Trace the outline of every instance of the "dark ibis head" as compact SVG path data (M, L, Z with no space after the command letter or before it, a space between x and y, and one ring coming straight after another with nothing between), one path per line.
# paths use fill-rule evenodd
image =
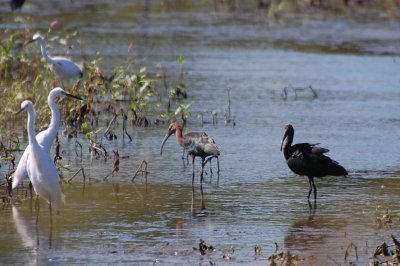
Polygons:
M286 138L289 138L288 141L289 144L291 144L293 140L294 133L294 129L292 125L291 124L287 124L286 126L285 124L285 131L282 141L280 150L282 151L283 145L285 141Z
M165 144L167 140L171 135L175 133L178 128L180 128L180 126L177 122L173 122L169 125L167 133L164 138L161 145L160 151L160 155L162 155L162 151L163 147Z

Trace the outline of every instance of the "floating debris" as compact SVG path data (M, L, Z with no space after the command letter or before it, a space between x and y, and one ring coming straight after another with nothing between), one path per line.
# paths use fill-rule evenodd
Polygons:
M285 252L282 252L278 254L274 254L267 258L270 262L270 266L281 265L297 265L298 263L299 262L305 260L296 255L292 255L289 250Z
M257 245L254 247L255 255L257 256L261 255L261 246Z
M204 240L200 239L199 246L199 250L201 255L206 255L208 251L212 251L211 252L215 250L215 248L213 246L209 245L206 244Z
M150 172L147 171L147 168L148 164L146 160L143 160L137 169L134 175L131 180L133 183L135 179L139 173L142 173L142 176L145 178L146 182L147 185L147 176Z
M346 249L345 254L344 260L347 261L347 259L349 255L349 250L352 248L354 248L356 259L357 261L358 259L358 250L356 245L352 242L351 242Z
M310 85L306 87L295 87L290 84L289 85L284 87L281 94L282 99L287 100L289 97L289 92L293 92L295 96L294 95L294 99L301 99L299 98L308 99L314 99L318 97L318 95L315 89L313 89L311 85Z
M378 224L378 228L390 228L391 225L393 221L392 216L392 215L389 210L390 209L386 209L384 213L383 214L377 213L376 222Z
M373 260L373 265L399 265L400 263L400 242L393 236L395 235L391 235L392 240L395 244L391 246L388 246L384 241L381 245L377 246L373 255L374 261Z

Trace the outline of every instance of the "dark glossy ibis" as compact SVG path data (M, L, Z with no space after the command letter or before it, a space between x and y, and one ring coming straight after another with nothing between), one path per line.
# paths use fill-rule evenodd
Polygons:
M203 179L204 164L210 160L214 157L218 157L220 154L219 150L213 139L208 136L206 132L190 132L184 135L182 133L182 128L177 122L173 122L168 126L168 131L163 140L160 150L161 156L163 147L167 140L171 135L175 133L177 142L188 152L192 159L192 185L194 182L194 165L195 157L199 157L202 159L201 174L201 183Z
M316 201L317 195L317 189L314 181L314 177L333 176L346 176L348 173L340 164L323 154L329 152L329 149L316 146L320 143L315 144L305 143L299 143L292 146L292 142L294 137L294 128L290 124L285 126L285 134L284 134L281 146L281 152L283 149L284 156L289 168L295 173L301 176L308 176L310 189L309 187L308 199L309 199L312 191L314 190L314 198Z

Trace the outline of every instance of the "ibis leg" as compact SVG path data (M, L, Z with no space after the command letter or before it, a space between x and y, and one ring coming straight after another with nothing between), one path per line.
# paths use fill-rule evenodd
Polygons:
M192 184L192 197L191 208L191 212L194 213L195 211L195 197L194 192L195 194L194 187Z
M201 175L200 173L201 177L201 181L200 179L201 182L200 182L202 185L203 179L204 167L204 163L205 159L203 158L202 157L201 171Z
M309 184L309 188L308 197L307 198L309 199L311 195L313 188L312 184L312 180L313 178L312 177L308 177Z
M204 196L202 182L200 185L201 198L201 202L202 208L200 209L204 210L206 209L205 205Z
M185 159L187 160L187 155L186 158L185 157L185 149L183 149L182 158L183 167L185 168L186 164L185 166ZM188 162L187 163L188 165Z
M314 198L315 202L317 198L317 190L316 186L314 182L314 179L312 179L312 183L314 191Z
M216 159L217 157L217 172L219 176L220 169L219 158L217 155Z
M308 177L309 181L309 188L308 199L310 198L312 190L313 192L314 190L314 200L316 200L317 196L317 189L315 184L314 179L313 177Z
M194 155L190 155L192 156L192 187L194 183L194 174L195 176L194 170L194 166L195 156Z

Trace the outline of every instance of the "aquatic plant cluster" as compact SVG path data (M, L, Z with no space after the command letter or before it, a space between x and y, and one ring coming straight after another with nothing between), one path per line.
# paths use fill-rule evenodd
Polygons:
M64 134L71 138L82 132L92 142L91 147L95 147L98 134L103 134L107 139L111 140L117 137L111 130L118 116L123 117L124 135L133 140L126 129L126 123L141 127L168 122L172 117L179 116L184 122L188 118L190 105L184 103L187 93L184 81L184 57L177 58L179 69L178 78L176 82L169 80L166 68L160 65L151 75L145 66L137 67L133 65L133 56L126 66L116 66L107 76L99 66L101 59L101 54L97 53L95 58L81 67L84 73L82 78L68 82L65 90L73 94L84 96L84 101L62 101L62 117L65 122L64 129ZM20 123L21 119L15 119L14 112L19 109L19 104L25 99L30 99L34 104L37 113L36 124L37 129L46 128L50 120L50 111L47 105L47 95L52 89L61 85L58 79L49 69L36 44L28 44L34 34L28 28L17 32L5 31L6 37L0 44L0 82L3 92L0 101L4 108L0 115L0 122L3 126L0 130L0 144L3 161L13 162L14 158L11 151L20 150L20 144L26 136L25 123ZM68 33L62 30L55 30L57 23L53 22L44 36L49 44L57 43L66 47L74 47L78 44L77 32ZM107 128L99 122L99 117L111 119ZM128 47L127 54L131 53L132 48ZM69 54L68 48L64 54Z

